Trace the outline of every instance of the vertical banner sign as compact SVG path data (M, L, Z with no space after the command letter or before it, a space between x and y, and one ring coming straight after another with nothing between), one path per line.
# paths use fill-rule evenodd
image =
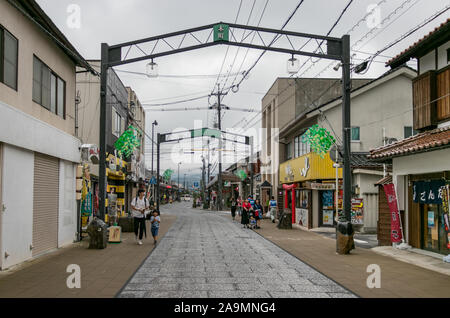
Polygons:
M443 225L446 233L447 239L447 249L450 249L450 224L449 215L450 212L449 207L450 187L447 183L447 185L445 185L441 188L442 192L442 197L443 217Z
M391 242L397 243L402 241L402 233L400 223L398 207L394 184L390 183L392 184L387 184L383 186L387 199L389 207L391 214Z

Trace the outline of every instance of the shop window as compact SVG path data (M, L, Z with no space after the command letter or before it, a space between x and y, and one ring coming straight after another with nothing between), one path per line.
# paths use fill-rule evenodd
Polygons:
M351 141L360 141L360 127L352 127L351 130Z
M46 65L35 56L34 55L33 64L33 80L32 97L33 101L39 104L53 113L65 119L65 82Z
M10 33L0 25L0 81L11 88L17 90L18 66L18 40Z
M307 209L308 207L309 195L309 191L307 190L296 190L296 194L295 197L296 201L295 204L296 208L300 208Z

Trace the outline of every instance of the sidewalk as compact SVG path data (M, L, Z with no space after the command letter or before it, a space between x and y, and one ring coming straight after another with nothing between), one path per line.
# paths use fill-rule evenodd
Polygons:
M254 231L322 273L363 298L399 298L403 297L418 298L435 298L450 297L450 276L426 269L376 253L370 249L358 248L352 250L350 255L337 255L336 250L336 241L332 239L310 231L296 229L288 230L280 230L269 220L265 219L261 221L261 228ZM366 271L369 264L378 264L381 269L381 288L368 289L366 282L369 275ZM231 215L226 217L231 219ZM239 222L240 218L235 218Z
M143 246L136 245L134 233L122 233L122 244L108 244L107 248L102 250L88 250L88 239L79 242L18 266L18 267L0 273L0 298L13 298L17 297L26 298L109 298L114 297L147 257L154 247L149 224L147 222L147 239L143 238ZM70 274L65 271L69 264L78 264L81 269L81 289L69 289L65 283ZM159 232L159 240L161 240L175 220L176 216L161 214L161 226Z

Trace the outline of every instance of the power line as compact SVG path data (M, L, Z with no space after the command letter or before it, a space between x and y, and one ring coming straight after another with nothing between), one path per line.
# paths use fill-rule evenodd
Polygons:
M367 66L366 71L367 72L369 68L375 57L376 57L381 53L389 49L408 37L412 34L420 29L440 16L446 12L450 9L450 5L448 5L430 17L421 22L421 23L398 38L387 45L383 48L377 51L373 56L366 59L369 62Z
M412 1L413 0L407 0L404 2L398 7L387 17L380 23L383 24L387 21L396 13L408 3ZM376 6L373 10L368 13L353 26L347 33L348 33L352 32L355 28L357 26L369 16L376 8ZM366 37L374 31L372 30L368 32L353 44L352 49L360 42ZM313 78L317 78L319 76L326 70L331 66L332 66L334 62L331 62L321 71ZM296 81L294 84L290 84L281 92L275 95L280 96L285 90L289 89L290 86L295 85ZM315 63L314 63L307 69L299 76L295 78L299 78L308 71L311 67L315 65ZM376 5L378 6L385 2L386 2L386 0L382 0ZM256 114L249 122L253 121L257 116ZM237 126L242 120L233 125L233 127ZM271 112L272 113L279 107L275 107ZM257 120L252 126L258 122ZM291 96L289 98L293 96L291 94Z
M246 71L244 76L243 77L236 85L238 88L240 85L246 78L251 71L257 64L262 57L267 51L268 50L264 50L256 60L250 68ZM301 0L285 22L280 29L281 30L283 30L293 17L300 7L303 4L304 0ZM275 36L269 44L268 46L270 47L278 38L278 35L275 35Z

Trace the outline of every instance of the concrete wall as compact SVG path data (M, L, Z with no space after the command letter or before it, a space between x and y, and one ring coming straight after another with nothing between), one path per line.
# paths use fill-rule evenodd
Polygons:
M75 64L71 59L50 40L50 38L39 29L27 18L5 1L0 1L0 19L2 26L15 36L18 40L18 91L12 89L0 82L0 99L4 102L69 134L75 135ZM32 101L33 57L33 53L46 64L59 76L66 82L66 118L65 120Z
M80 140L72 136L28 114L18 109L0 101L0 141L30 150L35 151L55 157L74 162L80 162L80 151L79 153Z
M3 151L2 195L3 203L6 209L2 215L2 222L0 231L1 249L0 253L1 263L1 268L5 269L31 258L33 254L29 247L32 243L33 199L34 153L26 150L9 145L3 144ZM10 255L5 259L5 252Z
M76 76L76 88L82 102L78 106L78 119L79 123L78 132L78 136L83 144L94 144L99 145L100 117L100 78L89 73L78 73ZM91 63L91 65L96 71L100 72L100 67L99 63ZM77 68L80 72L82 69Z
M450 149L445 149L441 150L426 152L417 154L403 157L393 158L393 176L415 174L423 174L436 172L440 172L450 170Z
M60 160L59 165L60 172L59 175L59 212L58 219L59 223L58 228L58 248L72 243L76 239L77 225L76 193L76 165L70 162Z
M368 152L369 150L383 145L383 127L386 132L386 137L393 138L400 140L404 138L404 126L412 126L412 84L411 79L415 76L414 72L408 70L407 73L387 75L380 85L374 86L376 83L371 84L352 94L351 103L351 126L360 126L360 141L351 143L352 152ZM319 121L319 124L337 136L342 140L342 112L341 103L339 102L337 107L328 108L324 106L324 112L328 121L325 120Z
M426 73L427 71L434 70L436 69L435 56L435 51L433 50L421 58L420 59L420 74Z

